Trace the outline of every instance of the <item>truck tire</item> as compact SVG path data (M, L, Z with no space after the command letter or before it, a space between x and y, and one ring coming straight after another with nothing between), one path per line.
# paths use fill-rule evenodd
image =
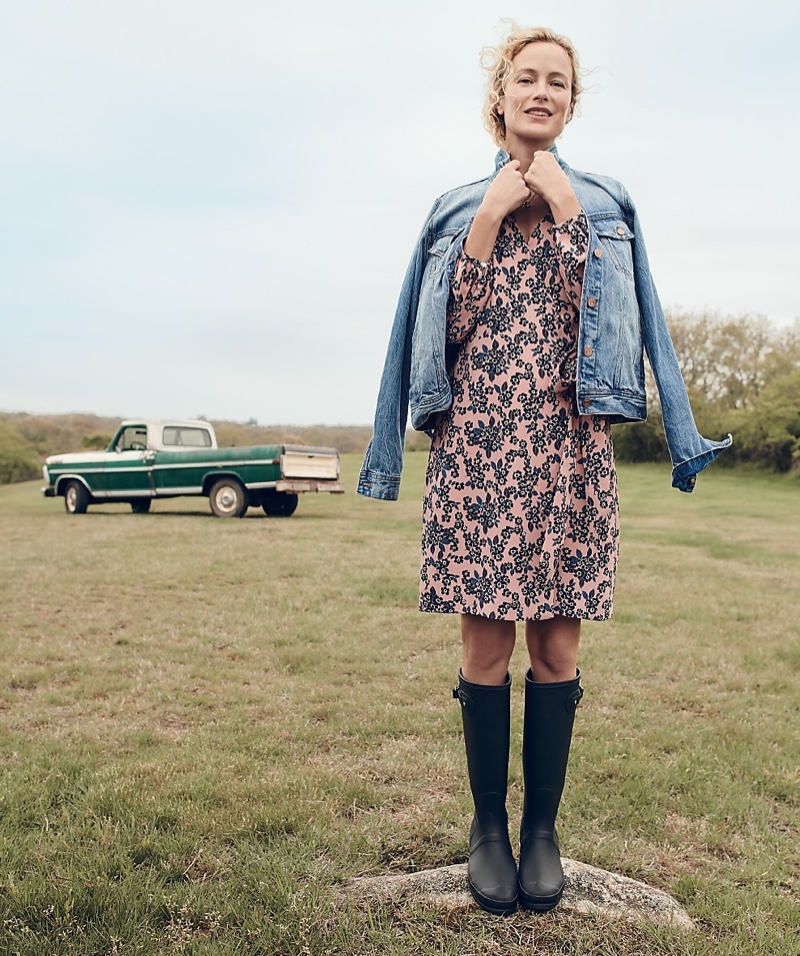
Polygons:
M66 487L64 497L66 511L70 514L85 514L90 500L90 496L84 485L78 481L69 481Z
M248 494L246 490L236 478L221 478L212 485L209 494L209 504L214 515L218 517L243 517L249 505Z
M295 512L298 502L298 495L286 492L275 492L269 495L265 495L262 507L266 515L273 517L289 517Z
M151 503L151 498L138 498L130 501L130 504L133 514L143 514L150 511Z

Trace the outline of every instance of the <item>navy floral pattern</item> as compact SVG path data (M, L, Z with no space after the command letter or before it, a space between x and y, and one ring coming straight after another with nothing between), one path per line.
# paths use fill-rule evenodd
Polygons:
M453 405L438 421L429 456L424 497L420 605L422 611L472 614L503 620L545 619L557 615L602 621L611 616L619 537L617 487L610 426L605 418L578 415L575 394L577 325L589 231L583 213L556 226L548 214L526 242L512 216L504 220L488 264L462 253L455 270L448 312L448 343L460 346L452 372Z

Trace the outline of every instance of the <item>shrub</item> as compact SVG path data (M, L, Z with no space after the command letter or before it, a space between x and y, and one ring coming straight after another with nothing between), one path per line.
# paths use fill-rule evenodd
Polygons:
M8 483L35 479L41 472L40 460L35 448L29 443L13 428L0 421L0 483Z

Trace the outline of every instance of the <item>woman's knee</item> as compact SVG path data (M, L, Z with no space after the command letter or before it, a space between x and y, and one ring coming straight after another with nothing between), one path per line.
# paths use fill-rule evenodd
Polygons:
M515 626L513 622L495 620L467 615L462 615L461 625L462 639L462 673L465 679L473 683L486 684L500 684L505 682L515 641Z
M576 673L580 635L580 620L567 618L556 618L541 622L528 622L526 628L526 640L534 680L541 682L551 682L574 679Z

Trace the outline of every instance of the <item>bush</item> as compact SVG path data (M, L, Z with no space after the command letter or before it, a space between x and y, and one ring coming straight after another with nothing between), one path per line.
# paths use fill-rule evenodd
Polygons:
M634 463L643 462L670 461L660 413L657 409L650 411L647 421L613 426L613 441L615 460Z
M23 438L16 430L0 421L0 483L7 483L32 480L41 474L40 460L35 448Z
M89 450L107 450L110 444L113 436L113 433L103 433L84 434L81 441L82 448Z
M735 423L731 426L736 432L735 456L737 460L781 472L800 471L800 370L766 383L756 404L738 415Z

